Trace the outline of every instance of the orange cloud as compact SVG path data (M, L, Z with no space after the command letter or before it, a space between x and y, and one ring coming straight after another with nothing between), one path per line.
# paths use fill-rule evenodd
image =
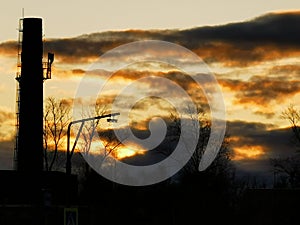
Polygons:
M6 42L0 43L0 54L5 55L11 57L17 57L17 55L18 45L16 41L8 41Z
M6 141L10 141L14 139L15 127L15 114L9 111L4 109L0 109L0 140L1 142Z
M167 95L173 98L180 107L186 108L187 106L184 102L186 98L182 97L181 94L176 91L173 84L175 83L184 90L190 97L199 110L208 110L207 104L207 100L200 86L189 76L179 71L172 70L170 71L155 71L147 70L141 71L134 69L126 69L115 72L110 78L109 82L105 84L106 86L102 89L102 93L98 100L97 104L106 105L108 110L118 94L120 90L141 78L149 78L149 79L141 81L135 86L133 88L134 94L138 94L147 88L147 90L151 90L150 97L141 101L136 103L133 108L135 118L141 111L145 116L145 112L150 109L154 112L157 110L160 112L168 112L175 111L170 108L170 104L158 97ZM89 71L87 74L94 77L96 83L99 75L99 83L107 76L108 71ZM125 98L124 104L129 100L131 93L123 93L121 96ZM163 82L156 78L162 78L160 77L166 78ZM116 105L122 110L123 106ZM151 99L151 96L159 96Z
M6 110L0 110L0 124L6 122L7 120L11 120L14 119L14 115L13 113Z
M265 117L266 119L270 119L274 117L275 116L275 112L269 109L270 110L266 109L266 111L260 110L255 111L254 114Z
M118 71L114 73L111 79L120 79L120 78L124 79L128 79L133 81L141 78L153 76L158 77L162 77L174 82L178 84L179 86L188 91L189 89L194 88L196 83L189 75L182 72L178 70L157 71L153 71L152 72L151 67L146 70L128 69ZM159 86L159 84L153 83L154 86Z
M233 148L234 155L233 160L239 161L237 160L254 159L258 159L265 155L265 150L263 147L263 146L258 145L254 145L250 146L246 145L245 146Z
M52 69L52 74L54 75L51 75L59 78L68 79L71 77L83 77L85 73L86 72L82 69L73 69L69 70L63 69L59 67L53 66Z
M226 88L235 93L236 104L245 104L262 106L266 107L272 102L281 103L287 98L292 96L300 92L300 80L294 80L290 81L282 79L282 77L271 77L253 76L248 81L225 79L220 79L219 82L222 86L222 87Z
M288 65L284 65L276 66L272 67L268 72L268 74L273 75L280 76L284 76L287 80L287 78L296 79L300 80L300 65L296 64L286 64Z

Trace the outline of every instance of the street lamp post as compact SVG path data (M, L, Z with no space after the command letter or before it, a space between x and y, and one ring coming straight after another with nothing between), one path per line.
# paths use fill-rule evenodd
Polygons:
M108 114L94 117L81 119L80 120L76 120L69 123L67 131L67 152L66 169L66 173L67 175L71 175L71 159L73 155L76 145L85 122L87 121L98 120L104 118L108 118L107 121L110 122L117 122L117 120L112 117L116 116L121 114L119 113L111 113L113 114ZM78 124L76 123L81 123L78 133L77 133L75 141L71 150L70 152L70 136L71 126L74 124Z

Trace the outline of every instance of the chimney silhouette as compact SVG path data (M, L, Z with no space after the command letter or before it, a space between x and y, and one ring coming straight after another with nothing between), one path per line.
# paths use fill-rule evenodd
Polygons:
M19 127L17 145L18 146L17 153L17 170L25 172L39 172L43 170L43 79L43 65L42 61L43 55L42 24L42 18L24 18L22 29L23 35L22 40L21 63L21 73L17 80L18 80L19 84Z

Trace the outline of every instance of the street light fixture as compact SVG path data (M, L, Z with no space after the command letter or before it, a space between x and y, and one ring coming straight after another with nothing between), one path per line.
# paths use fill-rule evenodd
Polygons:
M111 113L113 114L108 114L94 117L81 119L80 120L76 120L69 123L67 131L67 152L66 169L66 173L67 175L71 175L71 159L73 155L77 142L80 136L80 134L86 121L99 120L103 118L108 118L107 121L108 122L117 122L117 119L114 119L113 117L121 114L119 113ZM74 124L78 124L76 123L81 123L78 133L77 133L75 141L71 150L70 152L70 136L71 126Z

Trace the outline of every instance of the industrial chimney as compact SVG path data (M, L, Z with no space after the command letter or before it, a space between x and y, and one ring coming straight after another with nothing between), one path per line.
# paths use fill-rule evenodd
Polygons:
M21 46L19 50L20 61L19 66L21 70L18 74L16 78L19 84L17 100L17 133L15 155L17 171L25 172L41 172L43 169L43 81L50 78L51 70L51 64L53 60L53 54L49 54L52 57L44 69L42 59L43 59L42 18L24 18L20 20L20 29L21 39L19 36L19 45ZM47 70L46 75L44 75L44 70Z

